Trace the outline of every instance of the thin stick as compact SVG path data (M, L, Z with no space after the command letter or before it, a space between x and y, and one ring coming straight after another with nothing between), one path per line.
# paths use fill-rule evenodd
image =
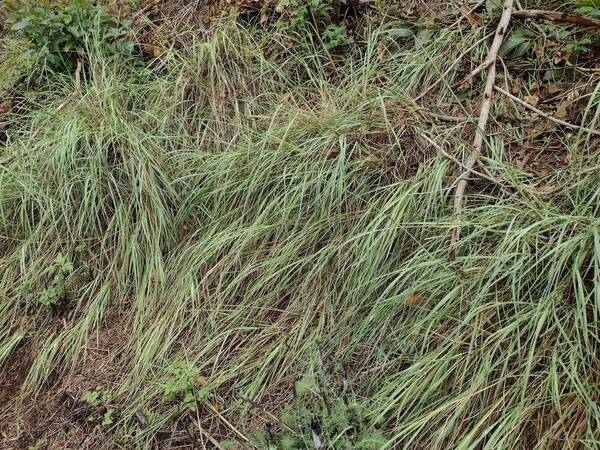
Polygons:
M447 69L442 73L440 77L423 92L413 100L416 102L423 98L427 94L440 83L445 80L446 77L459 62L475 48L485 41L487 39L493 35L493 31L484 36L457 57Z
M600 28L600 19L582 16L577 14L568 13L556 11L534 10L524 10L513 13L513 17L517 19L544 19L555 22L571 23L594 28Z
M589 68L577 66L573 64L568 61L565 61L565 64L569 67L582 72L587 73L599 73L600 69L598 68Z
M471 79L487 68L494 64L495 64L498 52L502 44L511 18L512 12L513 1L505 1L503 7L503 12L497 27L494 40L486 58L483 63L473 70L469 75L464 78L460 84L463 84ZM489 79L489 72L488 77Z
M216 449L221 450L225 450L219 443L216 439L211 436L207 431L203 429L199 416L198 412L196 410L196 416L195 418L190 414L189 418L193 419L191 420L196 419L196 424L202 436L206 437ZM201 444L205 447L203 441Z
M432 139L424 133L421 133L421 137L427 141L431 145L444 156L453 162L466 171L473 174L497 184L503 184L501 181L476 170L472 168L467 167L460 161L452 155L447 152L438 144Z
M502 14L496 30L496 35L484 64L488 69L487 79L484 93L484 97L480 112L478 124L473 143L473 149L465 164L468 169L472 169L478 160L482 150L483 144L483 140L490 113L492 97L495 83L496 71L496 61L499 49L501 45L511 18L513 5L513 0L505 0L503 6ZM454 196L454 212L455 218L460 219L465 190L468 182L468 170L459 177ZM451 236L450 250L449 259L454 259L460 235L460 226L456 226L453 230Z
M226 419L222 415L216 408L209 403L206 403L206 407L218 417L222 422L225 426L235 433L238 437L244 441L244 442L249 443L249 441L247 437L246 437Z
M82 67L82 63L81 59L77 59L77 65L75 73L75 88L73 92L68 96L66 100L61 103L56 109L56 112L58 112L65 108L80 92L80 76Z
M585 133L589 133L600 137L600 131L584 127L570 123L554 117L546 113L512 94L496 85L495 84L494 89L500 93L506 96L517 103L547 119L548 120L565 127L581 131Z

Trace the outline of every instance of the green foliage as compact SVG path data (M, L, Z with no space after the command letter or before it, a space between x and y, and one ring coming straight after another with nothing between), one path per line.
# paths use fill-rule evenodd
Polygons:
M168 380L162 385L163 397L164 401L178 401L183 408L194 411L198 402L204 402L209 398L210 390L204 386L198 386L200 383L199 371L195 366L185 361L175 361L166 369L170 376Z
M285 425L277 435L261 433L254 436L255 442L259 448L271 448L279 450L297 450L311 448L326 448L334 450L344 450L350 448L365 450L379 450L389 441L374 425L370 420L367 408L345 393L338 393L332 386L322 381L326 376L317 377L312 373L307 373L298 380L295 385L295 400L284 411L281 416L281 422Z
M585 37L579 39L568 42L565 47L570 50L575 54L583 54L592 52L591 46L593 42L591 38Z
M440 29L440 27L434 23L425 19L424 17L419 17L418 19L409 21L403 20L398 23L388 24L384 36L386 44L391 51L391 45L399 48L403 45L411 45L417 48L422 48L430 42Z
M39 298L39 302L43 305L50 308L56 306L66 298L66 286L69 276L75 271L72 262L60 252L48 269L48 274L52 279L52 285L41 292Z
M83 394L82 399L93 411L87 418L88 421L95 424L94 430L109 427L114 424L115 419L114 414L115 413L114 409L109 407L109 404L111 396L109 391L100 390L96 389L96 390L87 391Z
M314 35L319 39L327 50L331 50L348 45L353 42L353 37L348 33L347 24L345 23L344 12L347 6L348 0L280 0L276 8L281 15L277 25L279 29L290 32L300 38L300 45L308 45L307 31L309 36Z
M11 90L19 80L27 75L36 64L36 62L27 44L21 40L7 37L5 42L6 46L1 50L0 59L0 96L6 92Z
M304 392L303 396L298 398L282 415L281 421L295 432L284 431L275 437L275 442L265 442L266 436L258 437L259 441L271 445L275 444L274 448L282 450L297 450L311 448L315 448L315 441L323 443L324 448L344 450L350 448L365 450L377 450L383 447L389 440L369 421L368 410L355 401L342 396L334 396L322 389L315 393Z
M295 393L297 397L301 397L307 393L314 392L318 390L317 384L315 378L311 375L306 375L295 383Z
M129 29L129 21L119 21L110 15L104 6L94 4L91 0L9 0L5 3L8 14L8 28L13 34L26 40L30 46L24 57L29 60L34 60L38 65L56 70L71 70L76 59L85 57L88 52L91 38L95 32L101 44L101 49L109 54L120 54L129 53L132 49L131 35Z
M577 0L576 3L577 8L574 11L582 15L589 16L596 18L600 18L600 0Z
M106 391L98 390L93 390L87 391L83 394L82 399L84 402L92 406L100 406L106 404L110 401L110 392Z
M231 439L227 439L220 442L219 443L220 447L224 450L240 450L242 447L238 441Z
M525 28L518 28L508 35L500 49L503 56L517 58L524 56L532 50L534 45L534 40L536 37L535 33Z

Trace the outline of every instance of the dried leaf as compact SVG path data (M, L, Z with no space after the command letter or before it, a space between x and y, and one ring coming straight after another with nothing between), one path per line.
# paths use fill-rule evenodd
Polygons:
M402 302L406 305L414 305L418 303L422 298L422 295L418 292L408 295Z
M521 90L523 80L521 76L518 76L515 81L511 89L512 93L514 94L518 94Z
M540 100L539 96L535 95L529 95L524 97L524 101L528 103L533 106L537 106L538 105Z
M472 29L476 29L482 26L483 26L483 22L480 16L469 8L468 5L463 3L460 8L462 12L469 22L470 25Z
M570 100L563 100L558 106L556 111L555 116L556 117L560 119L564 119L568 118L568 108L570 104Z
M572 55L573 51L573 49L569 48L563 48L562 50L557 53L554 59L554 63L557 64L568 61Z

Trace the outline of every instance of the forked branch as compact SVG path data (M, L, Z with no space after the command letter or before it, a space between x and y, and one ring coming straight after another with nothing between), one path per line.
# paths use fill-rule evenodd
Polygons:
M482 152L483 143L490 112L496 76L496 61L498 56L498 52L501 46L511 19L513 7L513 0L505 0L503 4L502 14L496 30L494 41L484 62L476 70L472 72L469 78L475 75L487 67L487 78L483 98L483 102L480 111L477 130L475 132L472 151L464 165L466 170L460 175L454 195L454 205L453 209L456 220L460 220L465 191L468 181L468 177L479 158ZM460 226L459 223L451 232L450 252L449 256L452 260L456 255L457 246L460 238Z

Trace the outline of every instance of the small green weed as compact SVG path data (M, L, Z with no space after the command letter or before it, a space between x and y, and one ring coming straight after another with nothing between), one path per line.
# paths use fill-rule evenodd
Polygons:
M110 15L103 6L94 4L89 0L62 0L58 1L42 0L10 0L5 3L8 16L8 27L16 36L24 39L30 47L23 56L27 60L34 60L42 67L60 71L71 70L77 58L83 58L88 52L88 43L93 32L98 33L102 49L109 54L127 53L132 50L131 34L129 28L130 22L120 21Z
M52 286L43 290L39 297L39 302L43 305L50 308L55 307L63 301L66 297L66 287L69 276L73 274L74 270L73 264L67 257L60 253L55 259L48 271L53 280L52 282Z
M102 390L91 390L84 393L81 399L94 410L87 418L88 421L95 424L94 430L96 430L113 425L115 420L114 413L114 409L109 407L109 403L111 398L110 392Z
M95 390L87 391L83 394L82 399L84 402L92 406L100 406L109 402L110 398L110 393L107 391Z
M387 27L386 32L382 35L385 39L384 43L389 50L393 50L396 46L396 50L404 45L411 45L417 48L421 48L431 41L440 30L440 27L432 22L427 20L423 17L420 17L413 21L407 21L403 20Z
M284 424L297 433L285 431L278 435L269 437L264 434L255 435L256 443L260 448L274 448L284 450L297 450L311 448L345 449L350 448L366 450L377 450L386 444L387 440L384 435L373 426L369 421L366 408L346 395L335 395L331 388L326 388L319 385L316 378L312 375L307 375L296 382L295 387L296 400L282 415L281 419Z
M504 57L519 58L524 56L528 53L531 52L534 46L534 41L536 37L535 33L525 28L518 28L507 37L500 50Z
M205 381L199 375L198 369L190 363L183 361L174 361L167 369L171 377L162 385L163 393L163 399L166 401L178 401L183 408L192 411L196 409L197 403L206 401L210 395L210 391L205 385Z
M318 35L326 49L330 50L348 45L353 42L353 37L349 34L343 13L347 6L347 0L281 0L275 10L281 14L278 24L278 28L287 30L299 36L306 36L307 29ZM303 38L300 43L305 46L308 42Z
M34 444L27 447L27 450L41 450L46 447L48 443L48 439L47 438L43 438L39 440Z

